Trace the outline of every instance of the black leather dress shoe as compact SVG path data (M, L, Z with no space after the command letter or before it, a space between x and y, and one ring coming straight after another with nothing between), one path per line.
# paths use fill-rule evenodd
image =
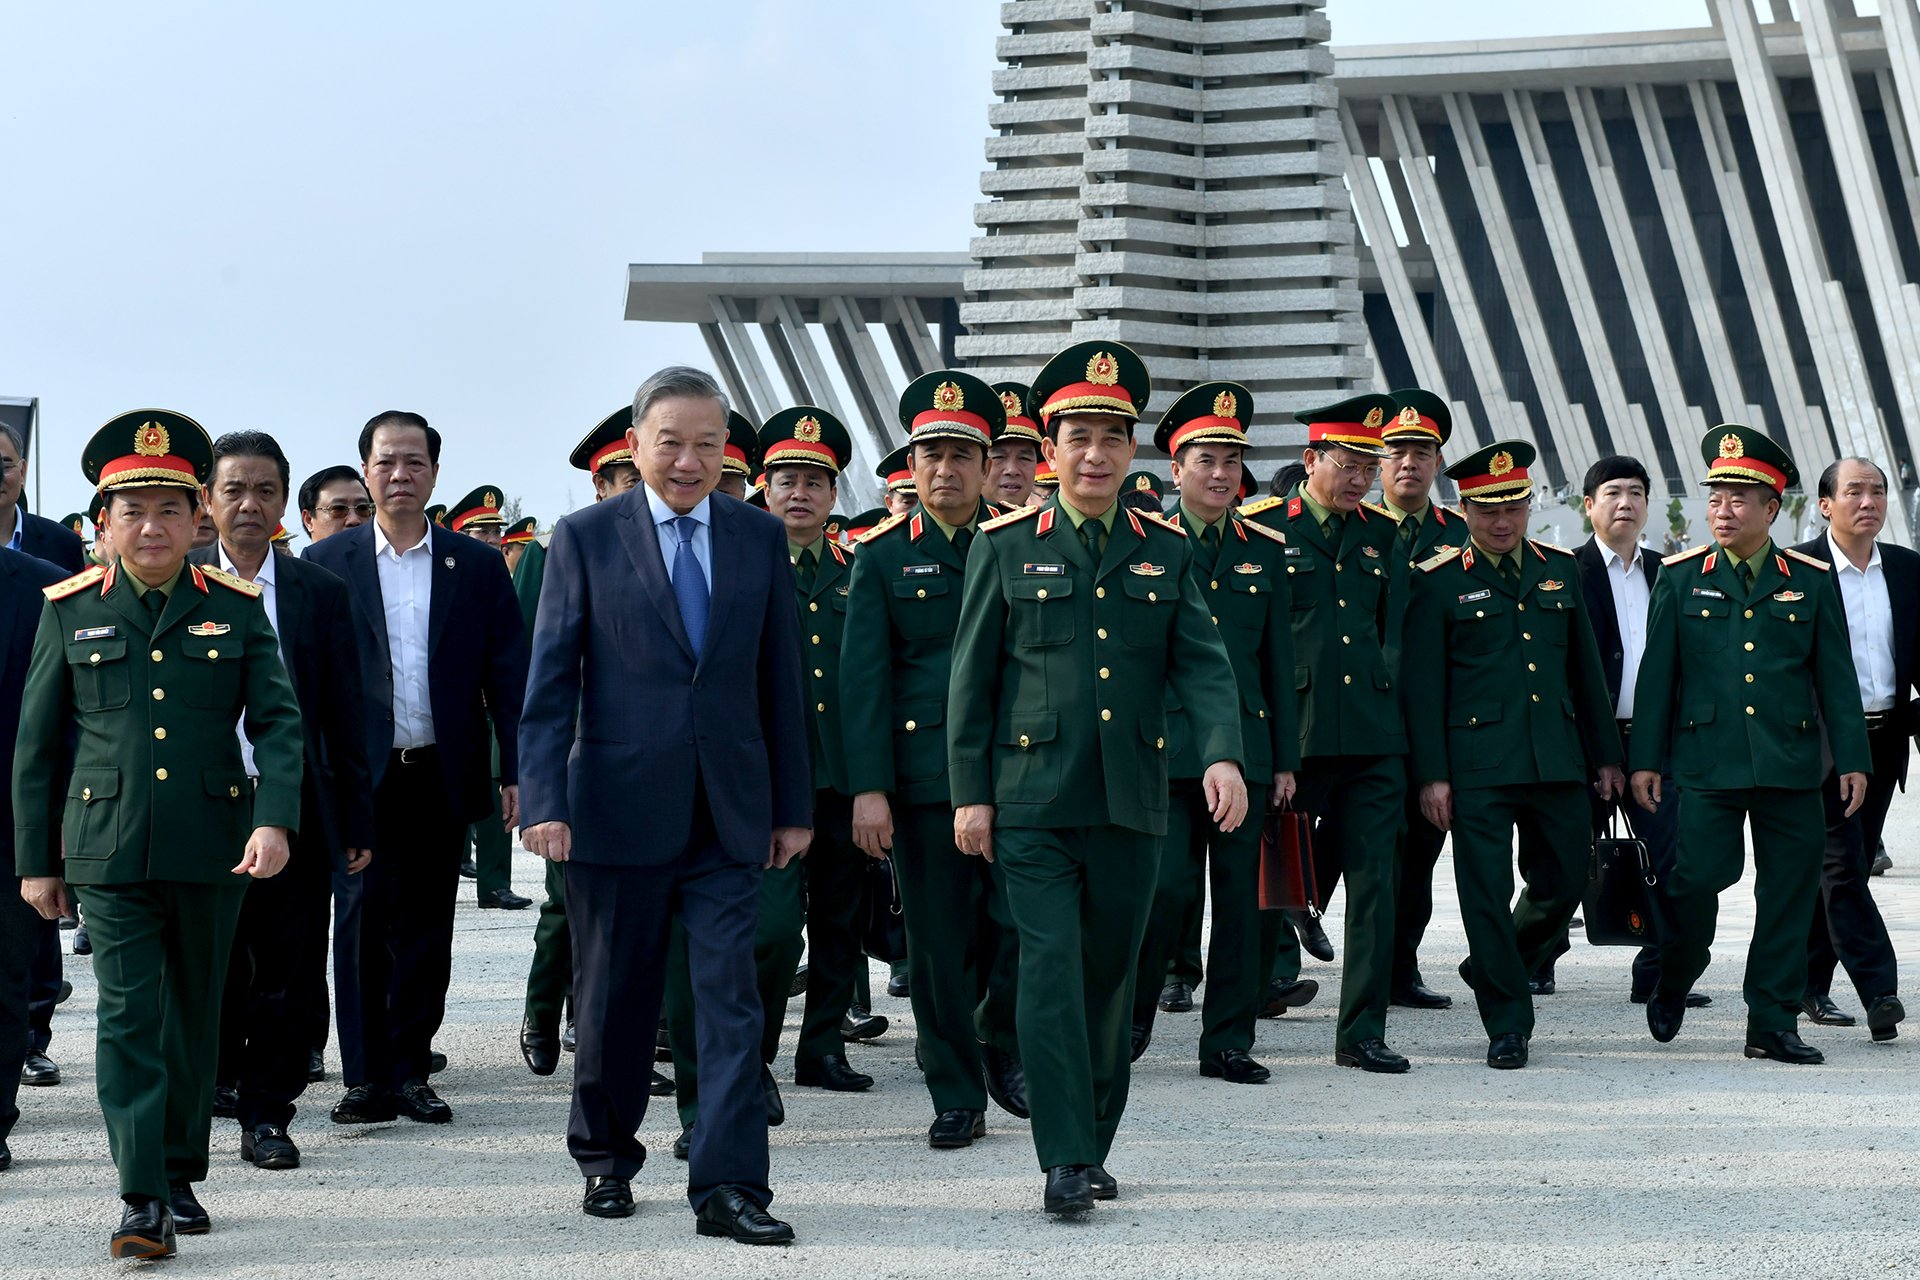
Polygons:
M1689 1009L1709 1007L1712 1003L1712 998L1702 992L1694 991L1688 993L1684 1001L1684 1007ZM1644 1005L1648 1003L1650 998L1650 992L1636 990L1630 993L1630 1003Z
M1194 995L1193 988L1185 982L1176 980L1165 984L1158 998L1158 1006L1161 1011L1171 1013L1180 1013L1191 1012L1194 1007Z
M1270 1070L1252 1058L1244 1049L1231 1049L1216 1052L1200 1062L1200 1072L1204 1077L1219 1078L1233 1084L1264 1084L1271 1078Z
M1489 1068L1508 1070L1524 1068L1528 1062L1528 1043L1526 1038L1518 1033L1504 1033L1491 1039L1486 1059Z
M1087 1176L1094 1200L1114 1200L1118 1198L1117 1180L1100 1165L1087 1166Z
M1047 1168L1045 1175L1044 1208L1047 1213L1070 1217L1084 1215L1093 1209L1094 1197L1086 1165L1069 1165Z
M326 1079L326 1074L323 1051L317 1048L310 1051L308 1062L307 1081L310 1083L321 1082Z
M217 1118L236 1118L238 1101L237 1087L224 1085L217 1085L214 1090L211 1114Z
M442 1073L447 1069L448 1060L445 1054L433 1050L429 1055L429 1065L428 1069L429 1075L437 1075Z
M110 1256L115 1259L146 1259L173 1256L176 1251L176 1227L171 1211L164 1202L156 1198L147 1198L125 1205L120 1225L113 1233L110 1240Z
M1749 1033L1744 1051L1745 1057L1753 1059L1768 1059L1796 1065L1816 1065L1825 1062L1821 1051L1808 1045L1793 1031L1772 1032Z
M1856 1019L1842 1010L1828 995L1809 992L1802 997L1801 1008L1810 1020L1819 1025L1843 1027L1855 1025Z
M1298 978L1290 981L1275 979L1270 981L1259 1017L1264 1019L1282 1016L1288 1009L1304 1007L1317 996L1319 988L1316 980Z
M397 1118L398 1112L392 1095L386 1091L364 1084L351 1087L331 1112L331 1120L337 1124L361 1124L391 1121Z
M1538 996L1550 996L1556 993L1556 982L1554 977L1550 975L1536 975L1528 979L1528 988L1531 995Z
M986 1136L986 1129L983 1112L969 1109L952 1109L939 1113L928 1132L928 1146L934 1149L958 1149L969 1147L975 1139Z
M466 857L459 865L459 874L462 878L471 879L477 879L477 865L471 857Z
M907 973L903 972L889 977L886 989L888 995L897 998L907 998L910 993Z
M569 1017L563 1027L560 1039L560 1046L563 1052L570 1053L576 1052L577 1044L576 1023Z
M1870 865L1870 876L1883 876L1893 865L1883 843L1877 848Z
M684 1161L689 1160L693 1129L693 1125L684 1125L672 1148L674 1158Z
M416 1078L404 1082L395 1093L395 1104L399 1115L420 1123L441 1124L451 1122L453 1115L450 1106L442 1100L427 1082Z
M622 1218L631 1216L636 1212L628 1178L610 1176L587 1177L582 1204L583 1211L586 1215L604 1218Z
M0 1171L5 1171L11 1167L13 1160L11 1151L5 1139L0 1139Z
M268 1170L298 1169L300 1161L297 1147L289 1137L283 1127L269 1124L261 1124L250 1130L243 1129L241 1136L240 1153L242 1159L258 1168Z
M784 1123L786 1116L784 1105L777 1083L768 1067L763 1064L760 1076L760 1081L766 1113L766 1122L769 1127L776 1127Z
M840 1055L826 1055L815 1061L797 1062L795 1067L794 1084L806 1087L816 1087L838 1092L858 1092L870 1089L874 1083L873 1077L853 1069L846 1058Z
M88 930L83 922L77 928L74 933L71 945L71 954L78 956L84 956L91 955L93 951Z
M1136 1023L1132 1025L1130 1036L1130 1062L1137 1062L1142 1056L1151 1043L1152 1035L1152 1027Z
M664 1097L674 1095L676 1088L676 1082L671 1078L665 1075L657 1069L652 1069L649 1086L649 1095L655 1097Z
M724 1184L714 1189L696 1212L696 1230L699 1235L730 1238L738 1242L755 1245L784 1245L793 1243L794 1233L790 1225L773 1217L759 1204L734 1185Z
M1290 913L1298 930L1301 945L1314 958L1323 962L1331 962L1335 959L1336 951L1319 918L1302 912Z
M557 1033L553 1030L540 1026L532 1017L524 1018L520 1038L520 1051L527 1066L533 1074L544 1077L552 1075L557 1068L560 1053Z
M1865 1012L1872 1039L1878 1042L1890 1041L1898 1036L1897 1025L1904 1017L1904 1008L1897 995L1886 995L1873 999Z
M500 889L479 895L478 906L484 909L496 909L519 910L532 905L532 899L515 893L509 889Z
M56 1007L65 1004L71 997L73 993L73 987L71 981L62 979L53 1003Z
M1656 992L1648 1001L1646 1016L1649 1030L1655 1040L1664 1043L1672 1041L1676 1036L1683 1022L1686 1003L1684 996L1678 998Z
M886 1017L873 1014L864 1007L851 1006L842 1024L842 1039L852 1042L866 1042L879 1038L889 1030L890 1022Z
M177 1233L184 1235L207 1234L211 1229L210 1217L195 1196L191 1182L184 1180L170 1180L167 1200Z
M1409 1060L1393 1051L1380 1038L1369 1038L1357 1042L1345 1049L1336 1049L1335 1060L1337 1065L1356 1068L1369 1072L1394 1074L1407 1072L1410 1068Z
M1030 1116L1024 1067L1016 1056L982 1041L980 1048L984 1082L987 1092L994 1102L1010 1114L1025 1120Z
M40 1087L58 1085L61 1081L60 1069L44 1052L30 1051L26 1056L22 1068L20 1084Z
M1434 1010L1451 1008L1453 1003L1451 996L1440 993L1426 986L1423 982L1417 980L1406 985L1391 990L1389 1004L1403 1007Z

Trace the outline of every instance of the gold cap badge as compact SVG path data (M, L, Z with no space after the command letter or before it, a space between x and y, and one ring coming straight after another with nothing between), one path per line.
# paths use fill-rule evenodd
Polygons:
M490 490L483 495L482 502L483 507L489 510L497 509L499 503L498 496Z
M965 404L964 395L960 387L952 382L943 382L936 388L933 398L933 407L940 412L954 412L963 409Z
M1152 492L1152 480L1150 476L1146 474L1142 474L1136 478L1135 485L1136 491Z
M1022 403L1020 397L1013 391L1002 391L1000 398L1007 414L1011 416L1024 416Z
M1214 399L1212 406L1212 416L1228 419L1237 419L1237 399L1232 392L1222 390Z
M1117 363L1110 353L1102 351L1095 354L1089 361L1086 367L1086 380L1090 383L1098 385L1114 385L1118 383L1118 372Z
M1505 475L1514 470L1514 461L1511 454L1503 450L1494 454L1489 464L1488 470L1490 475L1497 477Z
M806 443L815 443L821 441L821 425L817 419L809 416L801 419L794 427L794 440Z
M1405 427L1417 427L1421 425L1421 416L1417 408L1410 405L1402 408L1398 416L1398 425Z
M136 454L143 456L165 456L170 450L170 437L166 428L155 422L150 421L142 425L136 432L134 447Z
M1369 410L1364 419L1362 425L1367 428L1379 428L1384 422L1384 413L1380 408L1376 407Z
M1719 454L1721 458L1730 459L1740 458L1744 456L1744 445L1740 438L1737 434L1730 432L1721 437L1719 444Z

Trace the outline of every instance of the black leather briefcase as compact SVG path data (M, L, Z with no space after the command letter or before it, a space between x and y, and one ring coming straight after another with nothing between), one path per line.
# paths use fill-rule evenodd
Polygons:
M1591 853L1589 882L1582 903L1588 943L1598 946L1661 946L1672 940L1673 932L1661 882L1654 870L1644 840L1616 836L1617 809L1609 815L1607 834L1594 840Z
M906 939L903 916L898 896L894 867L891 859L867 859L864 871L862 937L863 949L868 956L883 963L894 964L906 958Z

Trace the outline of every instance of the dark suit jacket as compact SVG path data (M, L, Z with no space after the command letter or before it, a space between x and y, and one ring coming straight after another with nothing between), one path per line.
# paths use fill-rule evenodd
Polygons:
M1604 558L1596 539L1591 536L1573 552L1579 569L1587 614L1598 646L1611 706L1618 706L1624 663L1624 646ZM1641 547L1642 564L1649 591L1649 601L1662 566L1661 557L1651 548Z
M1894 720L1903 736L1912 736L1920 727L1920 709L1913 699L1916 678L1920 678L1916 665L1916 644L1920 642L1920 553L1883 541L1878 544L1891 607L1895 695ZM1832 552L1826 534L1792 548L1823 563L1832 564ZM1899 781L1903 789L1907 775L1908 756L1903 756ZM1848 621L1842 608L1843 623Z
M551 539L537 613L531 672L522 722L524 824L561 820L572 824L572 858L583 862L640 866L669 864L685 850L693 818L696 777L704 787L718 838L729 855L743 862L765 860L773 827L810 827L813 787L801 684L793 578L783 525L765 513L717 493L711 497L711 604L703 651L696 656L684 629L643 486L561 519Z
M345 584L334 573L291 556L274 553L275 623L285 664L301 709L307 767L305 776L319 809L313 814L303 804L303 827L324 837L327 849L370 848L373 843L372 789L366 751L362 681L357 653L346 641L353 631L353 605ZM189 562L219 567L218 548L211 547L189 552Z
M25 511L22 531L22 551L26 554L61 568L67 576L80 572L88 566L85 542L69 529L57 522Z
M476 540L433 525L429 532L433 560L429 618L429 696L441 771L454 817L468 824L492 813L495 775L489 739L489 711L499 753L499 783L517 783L519 715L526 672L526 640L520 609L500 551ZM393 682L383 600L374 555L373 521L307 546L302 557L344 579L355 608L352 633L357 639L364 693L367 761L375 787L382 779L393 748Z
M12 777L23 692L36 633L45 601L42 589L71 575L41 560L0 546L0 771L0 780ZM14 864L14 830L11 786L0 786L0 865L10 875ZM64 794L65 775L59 779Z

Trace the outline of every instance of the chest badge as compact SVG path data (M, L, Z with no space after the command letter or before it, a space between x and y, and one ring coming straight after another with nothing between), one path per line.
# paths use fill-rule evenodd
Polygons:
M1557 580L1547 579L1538 584L1538 590L1543 592L1563 590L1564 586L1564 582Z
M197 637L209 637L225 635L231 632L232 628L229 624L209 622L188 625L187 631L191 635Z
M1368 545L1361 548L1363 555L1372 559L1379 559L1380 553L1374 546Z
M1805 599L1804 592L1789 590L1785 590L1774 594L1771 598L1776 601L1787 603L1797 602Z
M76 629L73 634L73 641L79 641L112 638L117 635L117 626L110 626Z
M1167 571L1164 566L1158 566L1145 561L1141 563L1127 566L1130 573L1146 577L1154 577L1163 576Z
M1254 575L1262 572L1262 566L1251 563L1241 563L1233 566L1232 570L1235 574L1246 575Z
M455 558L452 556L448 556L443 560L444 566L448 569L453 569L455 566Z

